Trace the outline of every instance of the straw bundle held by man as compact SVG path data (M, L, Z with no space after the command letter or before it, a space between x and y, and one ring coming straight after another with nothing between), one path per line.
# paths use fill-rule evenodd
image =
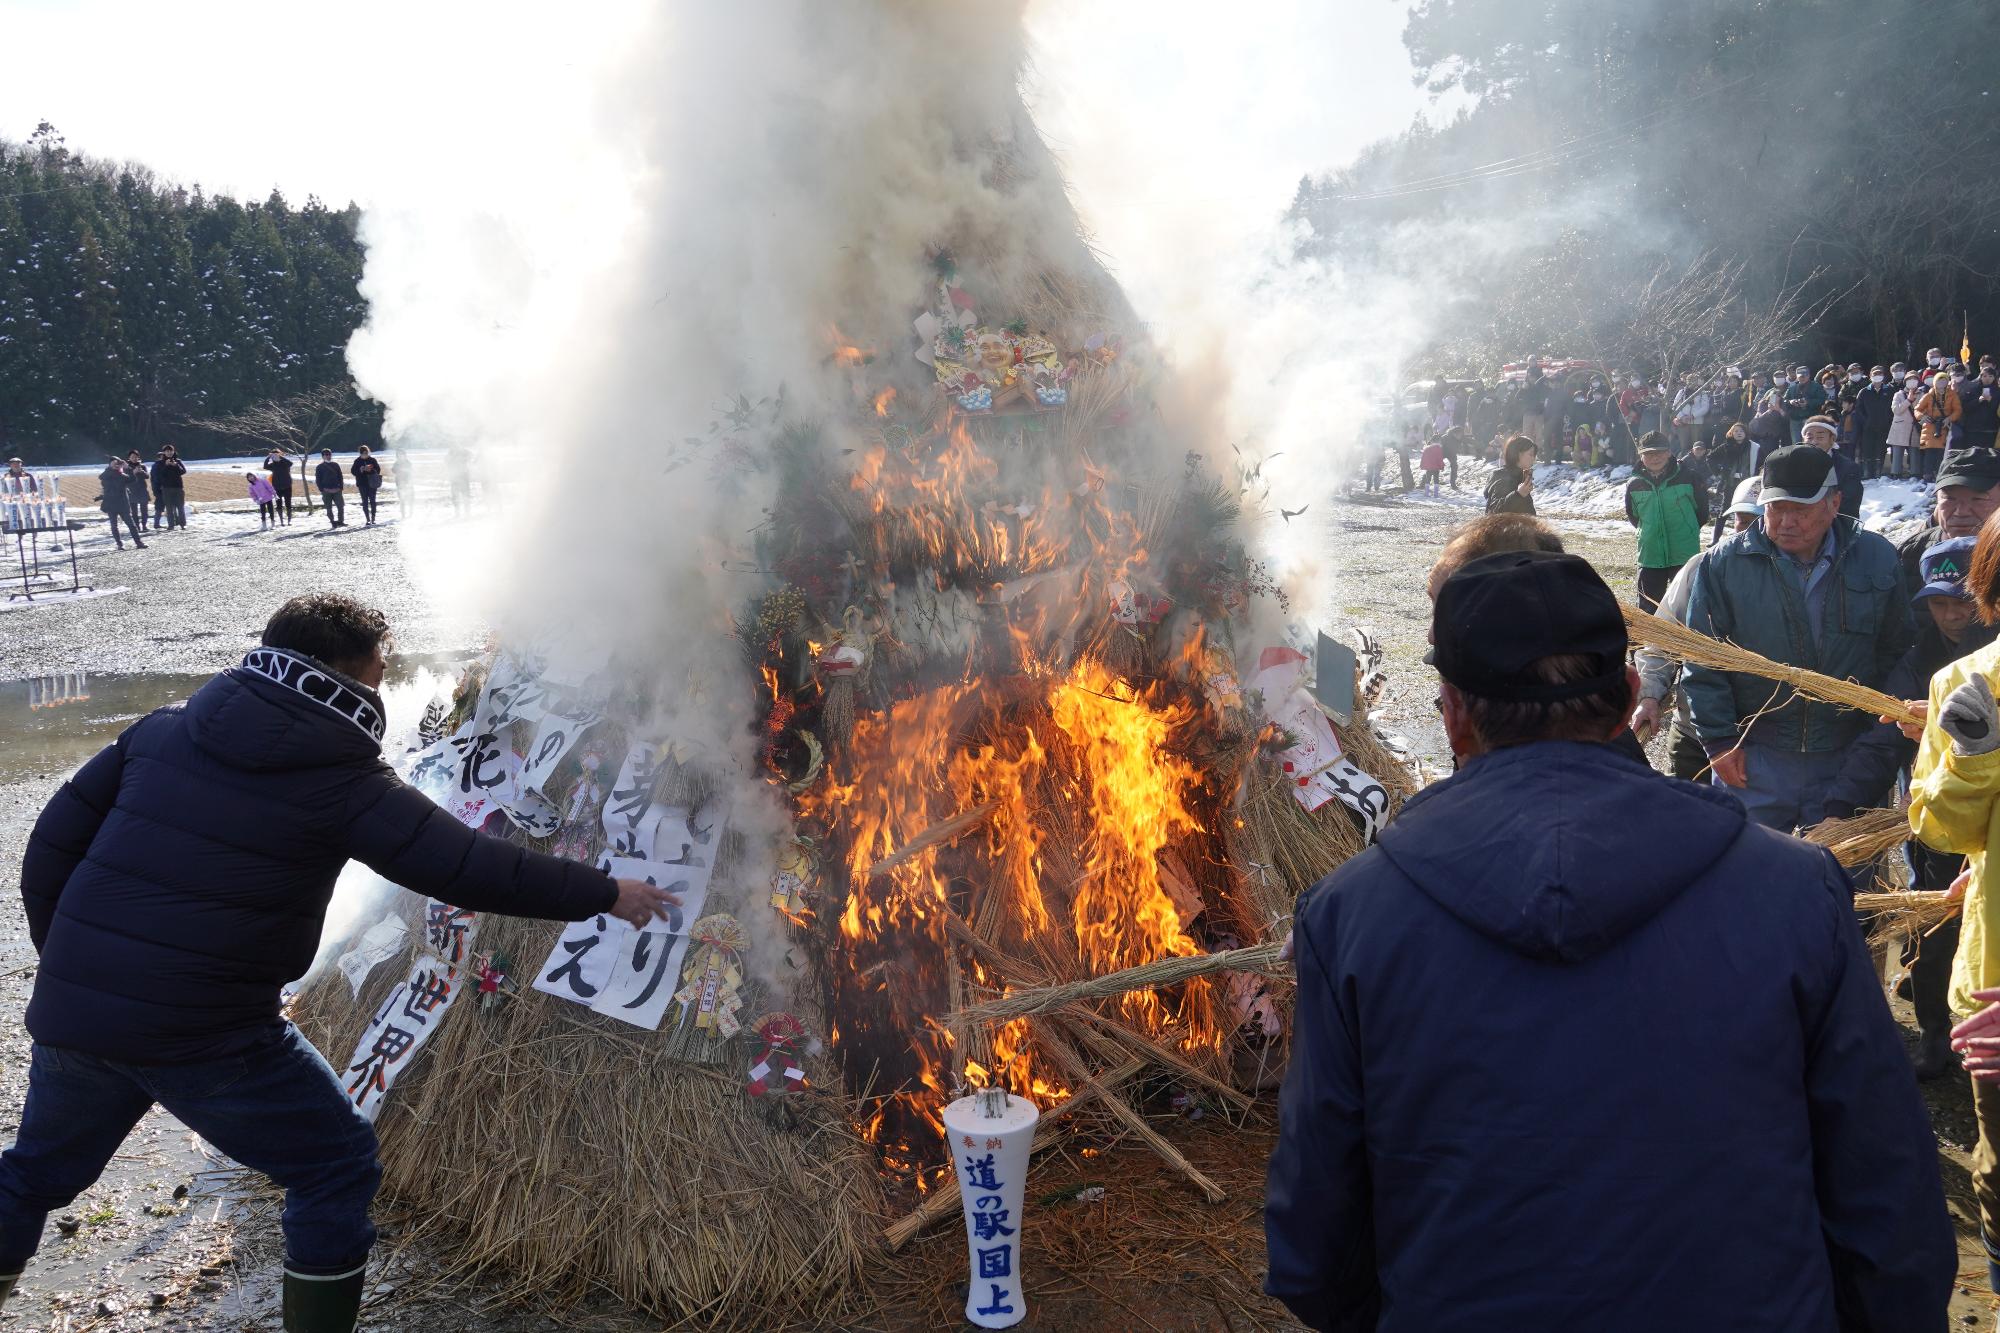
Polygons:
M1902 701L1858 683L1779 663L1726 641L1714 639L1679 624L1626 605L1621 607L1632 643L1678 661L1723 671L1747 673L1782 683L1811 698L1903 722L1921 724L1923 719Z
M1872 809L1859 812L1850 818L1824 821L1800 835L1806 841L1828 848L1843 867L1852 868L1868 864L1889 853L1909 839L1910 835L1907 813L1900 809Z

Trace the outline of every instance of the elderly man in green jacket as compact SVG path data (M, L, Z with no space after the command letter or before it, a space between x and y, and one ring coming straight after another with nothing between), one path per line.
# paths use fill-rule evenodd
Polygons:
M1638 441L1639 468L1628 484L1625 499L1626 514L1638 533L1637 599L1642 610L1654 612L1675 574L1700 551L1700 535L1709 515L1706 480L1677 461L1665 436L1653 430Z
M1910 618L1895 548L1882 536L1837 520L1840 499L1832 457L1809 444L1774 450L1763 467L1763 517L1757 525L1713 547L1695 570L1687 626L1785 664L1880 688L1910 642ZM1874 721L1861 712L1812 701L1763 676L1689 666L1683 684L1699 740L1712 762L1715 783L1732 788L1756 821L1784 832L1820 823L1829 787L1840 773L1846 750Z

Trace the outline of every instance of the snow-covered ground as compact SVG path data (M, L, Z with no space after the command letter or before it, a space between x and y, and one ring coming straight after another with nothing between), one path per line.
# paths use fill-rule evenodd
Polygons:
M1566 463L1540 463L1534 470L1536 512L1546 517L1626 522L1623 494L1634 469L1626 465L1587 469ZM1881 479L1865 482L1861 525L1894 538L1929 519L1932 487L1927 483ZM1476 513L1484 510L1484 489L1495 468L1484 461L1461 460L1458 491L1444 488L1435 500L1420 492L1412 493L1405 502L1461 508Z
M1541 463L1534 468L1535 500L1538 513L1552 517L1587 519L1624 519L1624 489L1632 470L1629 465L1585 470L1568 463ZM1484 491L1495 466L1479 460L1461 460L1458 491L1444 486L1435 500L1418 491L1405 498L1407 502L1464 508L1474 512L1484 512Z

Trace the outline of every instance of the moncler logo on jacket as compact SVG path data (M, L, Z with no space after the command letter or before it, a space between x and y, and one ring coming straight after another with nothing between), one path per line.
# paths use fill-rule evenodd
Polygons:
M386 722L378 704L357 685L308 657L282 649L258 648L247 654L242 663L243 668L285 687L339 714L380 743L386 735Z

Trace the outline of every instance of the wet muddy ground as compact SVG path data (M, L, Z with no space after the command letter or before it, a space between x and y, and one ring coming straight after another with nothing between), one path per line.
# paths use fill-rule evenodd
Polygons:
M130 590L99 600L0 614L0 1141L12 1136L24 1094L29 1045L18 1019L32 986L35 961L18 901L17 866L32 821L64 775L146 710L185 696L246 648L275 604L295 592L323 586L351 590L389 611L409 664L471 650L484 632L457 610L428 603L410 566L449 546L448 517L423 541L399 543L395 511L385 506L386 527L331 532L301 515L290 532L258 533L255 512L207 509L185 533L165 534L145 552L115 552L99 526L78 549L92 580ZM280 1252L275 1200L158 1111L130 1139L102 1181L51 1222L42 1251L0 1316L0 1330L276 1329ZM1386 649L1389 685L1378 709L1381 722L1438 772L1450 766L1434 706L1435 677L1421 662L1428 622L1423 576L1450 528L1477 511L1470 494L1433 503L1370 495L1324 503L1319 521L1339 579L1320 617L1331 631L1352 624L1368 630ZM430 1331L476 1327L510 1333L559 1328L646 1329L660 1326L606 1302L563 1311L499 1309L479 1280L441 1280L439 1257L404 1241L393 1207L388 1208L365 1328ZM1092 1293L1087 1278L1040 1267L1032 1244L1024 1256L1032 1304L1025 1330L1143 1327L1170 1330L1241 1329L1241 1315L1175 1299ZM1962 1079L1926 1087L1964 1250L1964 1289L1954 1302L1953 1319L1991 1320L1972 1228L1967 1162L1975 1131ZM1554 517L1568 547L1594 561L1621 595L1630 596L1633 541L1622 523ZM821 1324L822 1328L932 1328L949 1302L936 1297ZM918 1240L899 1262L904 1270L963 1264L962 1240L946 1225ZM1161 1129L1193 1155L1214 1150L1215 1128L1164 1120ZM1143 1149L1118 1149L1106 1160L1143 1174L1153 1161ZM1234 1256L1252 1282L1261 1273L1261 1251ZM1258 1326L1286 1327L1270 1310L1256 1311Z

